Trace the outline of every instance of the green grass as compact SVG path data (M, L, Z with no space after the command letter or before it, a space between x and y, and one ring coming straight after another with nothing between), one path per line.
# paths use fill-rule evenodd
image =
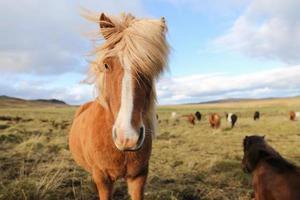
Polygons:
M256 134L266 135L268 142L286 158L300 165L300 121L292 122L288 120L287 113L291 110L300 110L300 100L290 102L286 100L276 101L271 100L264 102L258 102L201 105L165 106L159 108L158 112L160 121L158 135L154 142L152 155L150 163L150 171L145 196L146 200L162 200L231 199L250 199L253 192L251 185L251 177L241 171L242 141L245 135ZM91 180L90 175L77 166L71 157L67 144L69 128L76 108L72 107L23 107L18 108L0 108L0 116L7 116L13 119L22 118L18 120L0 120L0 199L6 200L29 199L98 199L95 187ZM181 118L179 122L170 119L171 111L177 111L179 115L193 112L200 110L204 115L202 121L193 127L187 123L186 119ZM214 130L209 127L207 115L212 112L219 112L223 117L220 129ZM121 180L115 185L114 198L119 200L128 199L126 184ZM237 113L239 118L235 128L230 129L224 118L224 111ZM253 113L258 108L262 114L261 120L254 122L252 118Z

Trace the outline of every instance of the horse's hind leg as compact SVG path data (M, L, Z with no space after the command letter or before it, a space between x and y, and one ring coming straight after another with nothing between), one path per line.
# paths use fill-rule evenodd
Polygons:
M132 200L143 200L144 196L144 187L146 183L147 177L147 173L138 176L134 178L127 178L128 190L128 191L130 195Z
M110 200L111 198L112 191L113 187L113 183L108 176L107 176L99 170L97 169L99 168L95 168L93 169L93 173L92 175L93 179L96 184L100 200Z

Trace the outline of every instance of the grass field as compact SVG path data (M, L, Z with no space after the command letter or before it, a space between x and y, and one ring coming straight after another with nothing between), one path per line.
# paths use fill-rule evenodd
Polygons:
M146 200L159 200L234 199L250 199L253 192L251 185L251 177L241 171L242 141L245 135L256 134L266 135L267 141L289 160L300 165L300 121L292 122L288 120L288 111L293 110L300 111L300 98L291 98L286 99L212 104L170 106L159 107L158 111L160 122L159 134L154 142L152 155L150 163L150 172L145 196ZM78 167L71 158L67 143L70 126L76 107L52 107L36 106L13 108L7 105L0 108L0 121L0 199L6 200L29 199L97 199L96 190L89 175ZM179 122L170 119L170 113L174 111L180 114L194 113L197 109L205 115L202 121L192 128L183 117ZM218 112L223 116L221 128L213 131L209 126L206 115L212 112ZM129 199L125 183L121 180L115 185L114 198L118 200ZM237 113L239 118L235 129L230 129L224 118L224 111ZM261 118L258 122L253 121L252 117L255 110L260 110Z

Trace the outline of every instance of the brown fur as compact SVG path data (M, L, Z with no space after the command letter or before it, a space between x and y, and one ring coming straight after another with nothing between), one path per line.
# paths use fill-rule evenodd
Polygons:
M167 50L165 44L164 38L166 26L164 20L138 20L130 15L123 15L121 19L108 17L101 13L100 20L101 32L106 40L102 47L97 50L97 60L91 64L91 72L95 78L94 82L99 89L100 95L95 101L89 102L81 106L76 113L70 132L69 139L70 150L75 161L87 171L91 174L97 186L100 200L110 200L114 182L121 177L127 180L129 194L133 200L143 200L143 194L148 172L148 167L152 146L152 137L154 136L156 124L155 107L155 89L154 80L164 68L166 63ZM118 150L114 143L112 136L112 128L116 119L121 103L121 87L124 70L127 70L124 65L128 66L132 66L132 74L134 78L132 82L133 88L133 107L131 123L133 128L137 129L142 119L145 127L145 139L143 144L139 150L133 151L122 151ZM135 33L138 35L133 35L133 29L137 28L143 28L146 30L152 30L149 32L140 30ZM138 47L134 46L139 42L141 43ZM144 60L143 56L151 56ZM134 63L137 62L145 61L147 63ZM134 48L139 48L137 53ZM132 38L134 44L130 44ZM124 45L131 49L126 49ZM154 47L158 49L148 49ZM153 38L150 42L149 37ZM119 49L123 46L125 49ZM141 52L145 53L140 56Z
M188 120L190 124L195 125L195 116L192 114L191 113L188 117Z
M211 126L211 127L216 129L220 127L221 123L221 118L219 114L215 113L214 113L210 115L208 121L209 119L209 122Z
M289 114L289 118L291 121L295 121L296 119L296 113L294 111L290 111Z
M243 143L244 149L244 155L242 163L243 169L247 172L252 173L253 177L253 185L255 193L255 200L300 200L300 168L292 164L287 161L277 152L270 146L265 142L264 137L258 136L246 136Z
M187 115L182 115L181 117L187 118L187 120L191 125L195 125L195 119L196 119L194 115L193 114L189 114Z

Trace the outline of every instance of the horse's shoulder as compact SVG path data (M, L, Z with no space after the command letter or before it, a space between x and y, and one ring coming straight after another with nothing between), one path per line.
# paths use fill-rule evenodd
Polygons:
M94 102L95 101L92 101L88 102L80 106L77 110L75 114L75 119L77 117L86 110L91 107L91 106Z

